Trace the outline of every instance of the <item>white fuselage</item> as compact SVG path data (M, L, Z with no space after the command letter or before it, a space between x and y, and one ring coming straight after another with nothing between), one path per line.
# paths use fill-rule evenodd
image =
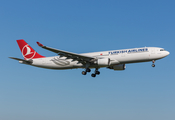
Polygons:
M99 59L109 58L110 60L110 65L106 66L107 65L101 66L94 64L90 65L89 68L94 68L107 67L112 66L118 64L124 64L141 62L145 62L149 61L156 60L166 57L168 54L169 56L169 52L164 50L163 48L153 47L145 47L141 48L126 49L118 50L114 50L98 52L89 53L79 54L82 55L98 58L97 59L101 58ZM74 61L71 59L66 59L66 57L54 56L55 57L50 57L35 59L33 59L33 61L31 65L33 66L45 68L52 69L67 69L82 68L86 68L86 66L81 63L77 62L79 61Z

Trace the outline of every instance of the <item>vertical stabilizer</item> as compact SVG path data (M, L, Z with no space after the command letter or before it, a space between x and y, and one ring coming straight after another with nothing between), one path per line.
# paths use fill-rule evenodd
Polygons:
M40 58L44 58L45 57L39 54L30 46L22 39L18 40L17 41L17 42L21 51L23 56L25 60L32 59Z

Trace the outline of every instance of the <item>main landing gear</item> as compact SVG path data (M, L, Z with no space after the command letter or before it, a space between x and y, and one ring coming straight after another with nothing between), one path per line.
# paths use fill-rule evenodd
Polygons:
M82 74L85 75L88 73L86 72L91 72L91 69L87 68L86 69L85 71L82 71Z
M95 73L92 73L91 76L93 77L97 77L95 76L100 74L100 73L96 67ZM88 68L84 71L82 71L82 74L85 75L88 73L86 72L90 72L92 71Z
M93 77L97 77L95 76L100 74L100 73L96 67L95 73L92 73L91 76Z
M152 64L153 62L152 67L155 67L155 63L154 65L155 61L156 60L152 60Z

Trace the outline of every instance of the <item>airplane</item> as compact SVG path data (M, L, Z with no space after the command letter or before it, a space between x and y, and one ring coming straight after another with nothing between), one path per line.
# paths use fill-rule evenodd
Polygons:
M95 72L90 75L93 77L97 77L95 76L100 74L99 68L104 68L104 67L115 70L125 70L126 67L125 64L143 62L147 62L152 61L152 67L155 67L155 61L163 58L169 55L170 53L164 49L163 48L155 47L149 47L135 48L129 49L115 50L96 52L79 54L65 51L49 47L42 44L38 42L37 43L40 47L55 53L59 56L47 57L43 56L38 53L28 44L22 39L19 40L17 40L17 42L24 58L24 59L17 58L13 57L8 57L10 58L19 61L19 63L25 64L37 67L43 68L60 70L67 69L72 69L81 68L86 69L81 73L84 75L91 71L92 68L95 68Z

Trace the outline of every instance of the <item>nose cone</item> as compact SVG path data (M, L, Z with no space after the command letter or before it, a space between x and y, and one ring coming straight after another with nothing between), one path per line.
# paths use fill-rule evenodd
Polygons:
M170 53L171 52L166 51L166 55L167 57Z
M164 55L165 57L169 55L171 53L167 51L165 51Z
M167 51L163 51L161 57L162 55L162 59L163 58L169 55L171 53Z

